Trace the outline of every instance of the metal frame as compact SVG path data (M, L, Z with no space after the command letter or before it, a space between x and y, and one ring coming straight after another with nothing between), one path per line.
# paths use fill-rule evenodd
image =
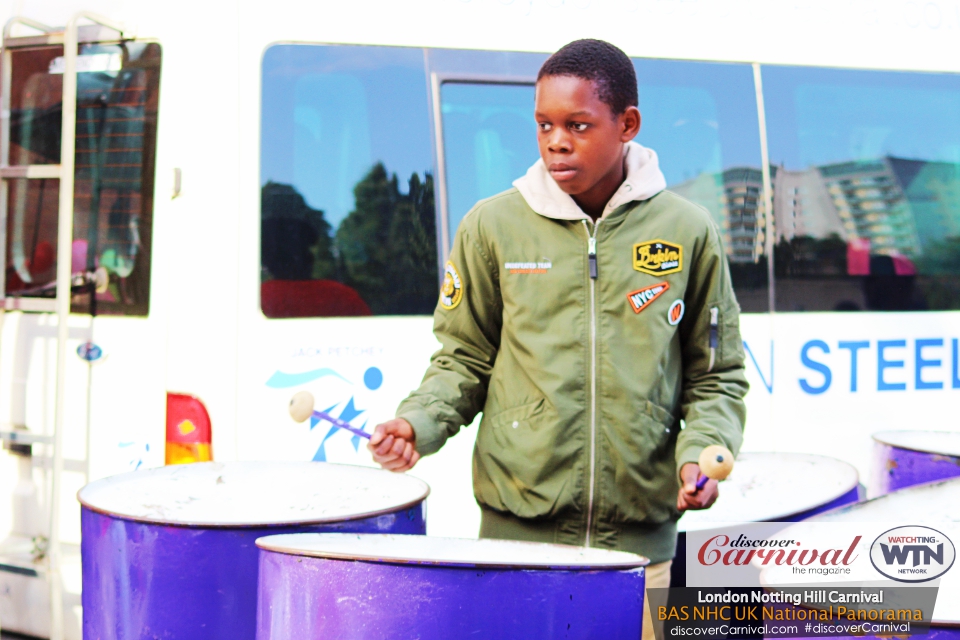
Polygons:
M752 64L755 87L761 152L763 193L764 203L764 251L767 261L768 293L768 313L773 314L775 310L775 299L774 258L773 253L775 249L775 218L773 208L773 196L768 148L764 98L762 83L761 66L758 62Z
M448 191L446 179L446 174L441 93L443 84L477 84L534 86L537 80L533 77L439 73L430 73L434 140L437 168L436 189L440 223L440 242L441 252L440 271L442 272L451 250Z
M50 529L47 554L47 575L49 579L51 614L51 640L63 640L63 600L61 571L60 502L64 461L62 448L66 389L66 349L69 336L69 320L71 297L77 91L77 62L80 42L117 42L132 38L122 24L91 12L78 12L71 17L65 28L56 29L27 18L15 17L7 22L3 31L3 48L0 63L0 258L5 265L8 185L6 181L13 179L59 179L57 271L55 299L5 298L4 282L0 279L0 328L4 311L8 308L34 311L57 312L56 374L54 428L52 436L23 436L3 433L4 439L24 441L29 437L34 442L52 445L50 496ZM63 44L64 71L63 75L60 165L9 166L10 93L12 66L11 49L20 47ZM41 32L39 36L11 37L12 28L18 23ZM94 23L80 28L80 21Z

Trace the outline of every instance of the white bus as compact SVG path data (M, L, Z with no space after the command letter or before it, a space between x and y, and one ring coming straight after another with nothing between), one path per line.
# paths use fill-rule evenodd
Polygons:
M291 394L309 389L321 408L370 432L418 382L436 345L430 327L442 267L459 220L475 201L507 188L536 158L532 81L549 52L578 37L600 37L621 46L636 62L643 124L638 140L657 151L670 188L709 209L723 233L740 304L751 392L744 449L828 454L852 462L868 482L872 432L885 428L957 428L960 361L960 2L954 0L761 2L754 0L380 0L254 3L19 0L0 4L6 20L0 116L0 247L5 263L0 361L0 618L4 629L45 637L60 633L50 602L62 599L65 637L80 638L79 508L74 493L90 479L191 458L320 460L372 464L358 437L325 424L294 424L286 413ZM412 471L432 484L428 529L431 534L475 536L479 519L470 486L473 425Z

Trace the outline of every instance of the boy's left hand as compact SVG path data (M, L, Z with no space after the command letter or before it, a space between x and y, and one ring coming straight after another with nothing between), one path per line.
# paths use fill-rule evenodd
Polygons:
M696 510L709 508L716 500L719 494L717 481L712 479L708 480L704 487L698 491L696 485L700 475L699 465L694 463L687 463L680 469L680 477L682 485L678 493L677 509L682 512L686 510Z

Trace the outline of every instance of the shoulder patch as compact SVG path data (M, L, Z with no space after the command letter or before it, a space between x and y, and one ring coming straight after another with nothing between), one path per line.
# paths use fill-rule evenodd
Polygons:
M633 248L633 266L635 270L652 275L663 275L680 272L683 266L683 246L660 239L656 239L635 244Z
M457 307L462 299L464 286L461 278L456 268L452 262L448 261L445 266L444 271L444 277L440 293L440 304L444 309L451 310Z
M684 316L685 306L683 300L679 299L672 303L667 313L668 323L673 326L678 325Z
M628 300L634 312L639 313L670 288L668 282L662 282L628 293L627 296Z

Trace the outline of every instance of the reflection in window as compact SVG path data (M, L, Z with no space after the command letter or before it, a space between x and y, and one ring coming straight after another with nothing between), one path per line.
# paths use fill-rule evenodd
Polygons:
M783 310L911 310L960 308L960 194L960 78L946 75L780 68L764 69L771 161L775 164L774 185L776 240L777 308Z
M267 50L263 64L261 187L261 308L267 317L351 316L377 314L431 314L436 304L438 281L435 216L426 84L422 50L379 47L278 45Z
M767 263L762 208L762 181L757 117L752 70L745 65L646 60L634 60L639 86L639 104L643 120L637 141L657 152L669 189L706 208L721 230L738 300L744 312L768 311Z
M534 85L444 83L441 91L444 143L449 199L449 226L451 242L461 219L477 201L511 188L513 181L523 175L539 158L536 140L536 123L534 117Z
M146 315L148 308L154 165L160 62L160 48L157 44L127 43L120 45L82 45L79 50L72 274L78 275L104 268L111 278L107 289L91 298L92 290L75 291L73 304L76 311ZM59 164L63 61L62 46L12 50L10 164ZM8 204L6 290L9 295L54 296L55 290L59 180L49 179L11 181Z

